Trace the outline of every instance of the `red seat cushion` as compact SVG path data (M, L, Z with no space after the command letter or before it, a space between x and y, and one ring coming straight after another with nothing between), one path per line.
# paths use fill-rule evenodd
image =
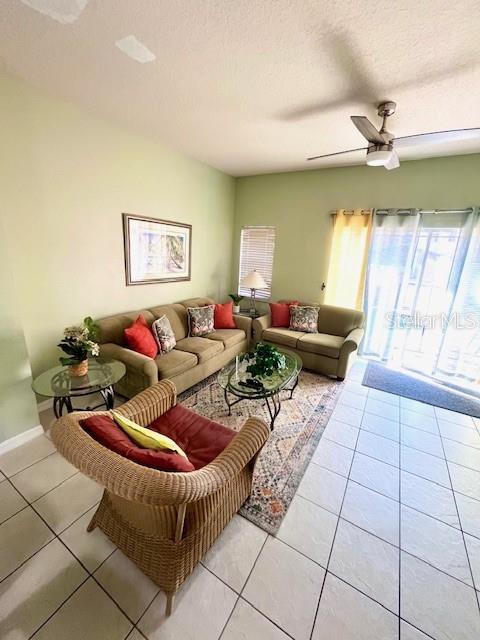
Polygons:
M235 329L236 327L233 316L233 301L222 304L215 304L214 313L214 329Z
M155 358L158 353L158 346L148 325L143 315L141 313L131 326L124 330L124 335L127 346L132 350L142 354L151 358Z
M290 307L300 303L297 301L290 301L292 302L278 303L270 303L271 321L271 327L279 327L288 328L290 325Z
M126 458L141 465L164 471L168 471L189 472L195 469L194 465L189 460L178 454L171 452L142 448L135 444L121 428L108 416L95 415L81 421L80 424L89 435L105 447Z
M195 469L199 469L211 462L222 452L235 436L236 432L224 426L194 412L180 405L176 405L150 424L149 428L161 433L173 439L183 450L187 455L190 462L194 465Z

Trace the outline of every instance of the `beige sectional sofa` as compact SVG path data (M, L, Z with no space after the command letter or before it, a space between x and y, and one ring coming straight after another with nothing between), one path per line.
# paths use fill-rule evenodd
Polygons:
M301 358L305 368L327 375L336 376L340 381L344 379L363 336L364 313L360 311L327 305L319 305L318 333L305 333L291 330L287 328L275 328L271 326L271 318L269 314L261 316L253 321L253 334L255 342L265 342L286 348L297 353Z
M160 380L168 378L174 383L179 393L204 379L218 370L237 355L247 350L251 339L251 319L244 316L234 315L236 329L219 329L205 337L188 337L187 307L194 307L215 303L209 298L194 298L178 303L168 304L110 316L96 321L100 329L100 356L120 360L126 365L126 374L115 387L117 392L129 398ZM166 315L173 329L177 343L174 349L153 359L126 348L124 343L123 334L125 328L129 327L139 314L143 314L149 326L157 318Z

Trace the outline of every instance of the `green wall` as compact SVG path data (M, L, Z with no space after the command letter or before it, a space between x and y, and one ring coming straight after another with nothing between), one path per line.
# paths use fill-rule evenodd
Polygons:
M297 298L301 300L322 302L321 283L326 282L332 229L333 225L329 212L339 208L411 207L424 208L461 208L480 204L480 154L404 162L399 169L389 172L382 168L362 166L244 177L237 180L233 259L232 268L232 288L237 287L240 228L245 225L275 225L277 232L273 274L272 299Z

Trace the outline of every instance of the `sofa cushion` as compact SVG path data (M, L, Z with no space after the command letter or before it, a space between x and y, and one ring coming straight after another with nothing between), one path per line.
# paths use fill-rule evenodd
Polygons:
M297 346L298 350L319 354L338 359L340 354L340 349L344 341L344 337L321 333L316 333L312 334L306 334L298 341Z
M225 448L235 436L236 432L222 425L189 410L181 405L177 404L149 425L149 428L157 431L171 438L184 450L195 469L199 469L214 460Z
M266 340L270 342L291 347L296 348L298 340L306 334L302 332L281 328L270 328L263 331L262 340Z
M186 454L172 438L153 430L138 424L134 421L118 412L112 411L113 418L115 422L129 437L137 445L146 449L171 451L178 454L186 458Z
M167 353L175 347L176 343L176 338L170 323L166 315L164 315L157 319L152 323L151 329L155 340L161 353Z
M203 363L224 350L223 343L203 337L189 337L179 341L178 340L175 350L186 352L193 354L198 358L199 365Z
M363 312L357 310L329 305L321 305L318 320L318 331L321 333L346 337L353 329L363 327L364 320L364 316Z
M298 305L298 301L290 301L292 302L287 302L269 303L271 319L271 326L279 328L289 328L290 322L290 307Z
M158 354L158 346L148 325L143 315L141 313L132 325L124 330L124 335L126 343L129 349L142 354L148 357L153 358Z
M202 337L214 331L214 313L215 305L210 305L203 307L187 307L188 321L189 337Z
M206 336L209 340L213 340L222 342L226 348L233 346L241 342L247 338L244 330L234 328L236 329L219 329L211 333Z
M318 307L292 305L290 308L290 329L310 333L317 333L318 329Z
M198 358L192 353L188 353L184 351L175 349L165 354L158 355L155 359L159 373L159 379L170 378L180 374L190 369L198 364Z
M182 304L176 304L162 305L151 308L150 310L154 318L159 318L165 315L169 321L177 341L186 337L188 333L187 313L185 308Z
M112 451L138 464L160 470L167 471L177 471L186 472L193 471L195 468L191 461L184 457L172 452L160 451L156 451L152 449L147 449L137 446L119 426L115 424L111 417L107 415L94 415L80 422L80 424L85 431L94 439L101 444Z
M216 303L214 307L214 326L215 330L220 329L235 329L236 327L235 322L233 316L233 300L225 303Z

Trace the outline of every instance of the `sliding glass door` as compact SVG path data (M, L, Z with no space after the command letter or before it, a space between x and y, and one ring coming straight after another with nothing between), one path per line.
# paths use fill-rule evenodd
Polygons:
M409 370L461 386L476 386L480 364L480 250L477 215L472 210L458 212L420 213L412 211L401 214L376 214L369 259L365 306L367 313L367 323L363 354L400 368Z

